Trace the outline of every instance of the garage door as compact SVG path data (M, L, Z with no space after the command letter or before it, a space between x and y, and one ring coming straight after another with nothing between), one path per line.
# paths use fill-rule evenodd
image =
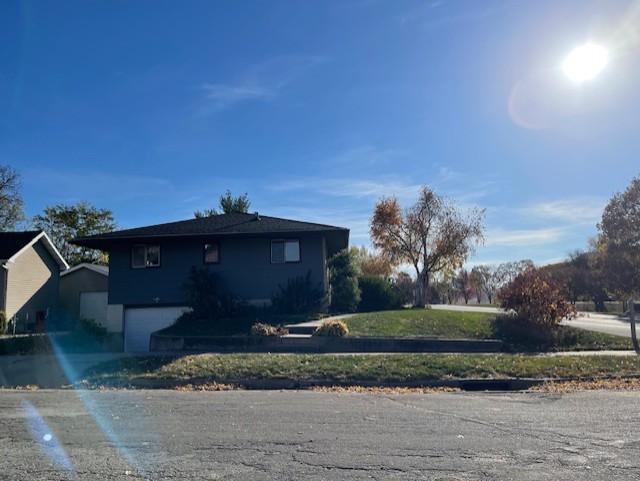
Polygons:
M163 307L161 308L129 308L125 309L125 325L124 348L125 352L148 352L151 333L169 326L187 309L184 307Z

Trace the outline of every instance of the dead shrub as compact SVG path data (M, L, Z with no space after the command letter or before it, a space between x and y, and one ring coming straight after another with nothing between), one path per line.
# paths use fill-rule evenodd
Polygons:
M265 323L257 322L252 325L250 331L250 336L261 336L265 337L278 336L283 336L289 334L288 329L281 327L271 325Z
M335 319L325 321L314 331L313 336L339 337L343 337L348 335L349 331L347 325L342 321Z

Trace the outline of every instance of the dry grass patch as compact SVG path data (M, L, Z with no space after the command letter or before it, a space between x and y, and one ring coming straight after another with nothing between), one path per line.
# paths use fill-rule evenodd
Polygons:
M548 392L552 393L556 392L561 393L583 391L605 390L616 391L640 391L640 378L619 378L615 379L604 379L585 381L548 382L532 387L529 391L538 392Z
M443 393L462 392L462 390L458 388L442 386L438 387L369 387L354 385L350 386L318 386L308 389L315 392L340 393L383 394L391 395L404 394L424 394Z

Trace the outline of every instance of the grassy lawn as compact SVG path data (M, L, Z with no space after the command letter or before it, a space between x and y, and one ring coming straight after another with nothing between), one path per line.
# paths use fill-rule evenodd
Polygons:
M356 336L391 336L402 337L413 336L484 339L491 338L492 330L492 321L495 317L495 314L427 309L403 309L394 311L386 311L358 314L345 320L349 328L350 334Z
M357 336L435 337L448 338L488 339L493 338L503 340L510 351L529 350L575 350L632 349L630 339L622 337L587 331L565 326L559 326L555 340L544 345L534 344L533 340L525 336L518 339L509 336L510 332L505 332L495 320L495 314L427 309L404 309L400 310L358 314L344 320L349 327L350 335Z
M387 382L424 382L436 380L474 378L497 379L509 377L548 378L636 375L640 374L640 357L590 356L540 356L500 354L496 355L460 354L337 355L271 354L201 354L175 358L165 357L146 357L128 358L107 362L93 368L85 374L86 383L91 386L132 385L150 380L183 383L237 383L243 380L277 380L346 382L356 384L360 381Z

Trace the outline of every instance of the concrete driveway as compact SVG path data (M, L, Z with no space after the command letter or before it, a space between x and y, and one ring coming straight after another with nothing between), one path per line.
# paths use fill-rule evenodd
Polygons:
M55 391L21 392L0 390L0 424L5 442L0 443L2 480L243 480L307 480L311 481L372 480L487 480L566 481L637 480L640 469L640 405L637 392L585 392L569 394L499 393L408 394L404 395L265 391L202 392L151 391Z

